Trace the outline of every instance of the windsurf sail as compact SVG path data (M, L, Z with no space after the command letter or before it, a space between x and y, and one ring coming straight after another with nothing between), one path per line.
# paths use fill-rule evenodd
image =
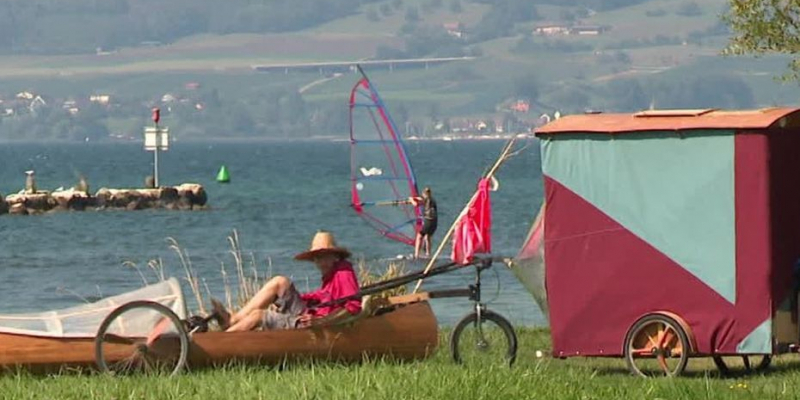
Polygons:
M351 171L351 204L356 213L383 236L413 246L416 234L421 226L421 205L412 205L408 198L419 196L416 179L400 134L377 91L359 66L362 77L352 89L349 101L350 113Z

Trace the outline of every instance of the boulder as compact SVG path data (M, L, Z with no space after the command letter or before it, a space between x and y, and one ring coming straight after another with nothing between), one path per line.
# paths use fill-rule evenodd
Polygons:
M14 203L9 209L9 214L16 215L27 215L28 213L27 209L23 203Z
M193 205L205 205L207 201L207 195L202 185L193 183L188 183L177 186L176 188L180 197L185 198Z
M102 188L94 195L95 203L98 208L107 208L111 195L110 189L106 188Z

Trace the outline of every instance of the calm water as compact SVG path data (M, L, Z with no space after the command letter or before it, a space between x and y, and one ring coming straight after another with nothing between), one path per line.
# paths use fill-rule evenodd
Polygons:
M166 237L173 237L188 251L195 268L206 279L214 295L222 297L220 264L233 265L226 237L238 229L244 252L254 256L263 272L271 258L274 273L293 277L301 290L319 283L312 265L291 261L291 256L307 247L313 233L320 228L334 231L340 244L366 259L377 269L386 264L381 259L411 252L407 246L380 238L349 209L349 148L347 143L313 142L202 143L176 143L160 160L162 185L195 182L206 185L211 210L199 212L160 211L59 213L32 217L0 216L0 314L66 307L82 301L66 290L85 296L110 295L142 286L136 271L122 266L128 260L144 266L148 260L161 257L172 275L182 274L177 257L168 247ZM139 187L152 168L152 154L144 152L139 144L60 144L54 145L0 144L0 193L18 192L24 185L24 170L35 169L39 189L73 186L80 174L87 176L93 192L102 187ZM440 238L472 193L478 177L495 159L503 144L499 141L478 142L410 142L407 147L420 184L432 186L439 205L440 228L436 238ZM517 251L541 201L542 192L538 148L535 144L505 165L499 175L502 189L493 196L495 254L512 255ZM540 325L545 323L534 301L504 266L486 272L484 297L494 299L490 307L521 324ZM434 307L441 324L451 324L468 311L466 299L435 300ZM438 277L426 284L426 288L462 286L471 282L470 270ZM233 183L221 186L213 180L220 165L227 164Z

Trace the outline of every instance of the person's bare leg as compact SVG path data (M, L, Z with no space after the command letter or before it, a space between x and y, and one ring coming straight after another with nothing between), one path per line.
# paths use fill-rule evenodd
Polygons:
M420 249L422 245L423 239L423 238L422 234L418 233L416 234L415 243L414 258L417 259L419 258Z
M424 239L425 239L425 252L427 257L430 257L431 253L432 241L431 235L426 235Z
M261 323L265 310L258 309L254 310L242 318L237 322L229 327L225 332L235 332L250 331L256 328Z
M266 309L270 305L292 285L291 280L282 276L276 276L269 280L249 302L241 309L231 317L230 324L233 326L247 317L254 311Z

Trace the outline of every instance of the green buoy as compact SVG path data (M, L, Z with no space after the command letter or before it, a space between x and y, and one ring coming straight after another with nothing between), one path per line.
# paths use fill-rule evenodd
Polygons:
M230 179L229 174L225 165L222 165L218 173L216 178L217 182L222 183L229 183Z

